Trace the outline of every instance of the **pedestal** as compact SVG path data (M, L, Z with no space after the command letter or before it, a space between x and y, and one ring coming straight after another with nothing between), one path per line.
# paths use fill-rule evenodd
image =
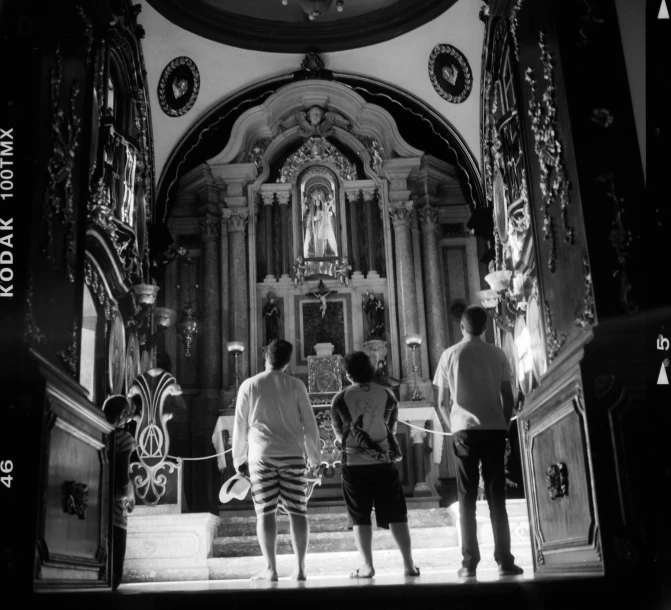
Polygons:
M220 522L219 518L209 513L172 515L139 515L131 514L128 519L127 542L123 578L123 582L140 582L209 580L208 558L212 556L212 545Z

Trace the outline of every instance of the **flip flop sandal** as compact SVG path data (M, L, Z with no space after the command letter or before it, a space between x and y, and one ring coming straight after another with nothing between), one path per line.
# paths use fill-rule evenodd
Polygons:
M420 570L419 568L415 566L416 572L416 574L411 574L405 573L404 575L407 577L419 577L420 575Z
M374 577L372 576L366 576L368 577L360 576L359 573L360 569L357 569L350 573L349 578L352 579L371 579Z

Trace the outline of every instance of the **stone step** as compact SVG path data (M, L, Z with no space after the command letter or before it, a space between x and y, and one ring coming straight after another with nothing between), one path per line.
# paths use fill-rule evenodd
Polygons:
M450 508L434 508L432 509L417 509L408 511L408 522L411 530L423 528L447 527L455 525L456 517ZM217 536L229 538L256 535L256 517L253 513L245 516L233 516L223 517L218 529ZM309 517L311 533L342 532L348 532L348 519L346 513L309 513ZM278 534L289 534L289 516L277 515ZM375 525L374 515L372 519Z
M317 553L312 552L312 540L311 547L306 558L306 570L309 578L319 576L345 576L362 564L357 552L343 552ZM253 556L230 558L209 558L207 563L211 580L225 580L248 579L263 568L263 558ZM437 572L456 571L461 567L462 556L459 547L417 549L413 548L413 559L423 575ZM378 576L400 574L404 570L400 552L395 550L377 550L374 554L374 565ZM533 575L533 564L530 545L513 545L512 550L516 563L524 568L526 577ZM482 559L478 568L478 572L496 570L497 566L493 558L493 547L489 545L480 545ZM282 579L289 577L294 567L294 556L287 554L277 555L278 576ZM374 541L377 536L377 530L374 534Z
M427 527L411 530L411 536L413 548L420 549L445 548L458 546L458 536L455 526L444 527ZM309 552L314 554L353 551L357 551L353 533L349 531L323 532L315 533L311 532L309 542ZM213 540L213 556L218 558L259 556L261 552L256 536L217 537ZM373 550L389 550L397 548L390 531L375 528L373 538ZM290 534L279 534L277 538L277 555L293 554Z

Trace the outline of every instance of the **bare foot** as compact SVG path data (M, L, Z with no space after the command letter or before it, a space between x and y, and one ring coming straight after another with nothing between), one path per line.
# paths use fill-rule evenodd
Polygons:
M276 570L269 568L251 577L251 581L278 581L278 576Z
M375 573L374 568L370 567L363 567L365 568L360 568L350 573L350 578L355 579L370 579L374 577Z
M413 563L413 565L410 569L406 568L403 574L407 577L416 577L420 576L420 571L418 567L416 567Z
M306 577L305 568L295 570L292 574L291 577L292 580L301 581L306 581Z

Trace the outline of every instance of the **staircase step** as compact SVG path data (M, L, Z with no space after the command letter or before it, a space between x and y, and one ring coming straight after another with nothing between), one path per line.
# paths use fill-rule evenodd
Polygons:
M308 577L325 576L345 576L362 564L358 552L343 552L317 553L312 552L312 539L306 560L306 569ZM263 568L263 558L254 556L230 558L212 558L207 561L211 580L223 580L248 579ZM455 571L461 567L462 552L458 547L415 549L413 540L413 557L423 576L434 572ZM377 550L374 554L374 563L377 575L382 576L403 573L403 564L399 550ZM527 576L533 575L533 564L530 546L522 546L514 545L512 550L516 563L524 569ZM480 545L482 559L477 571L481 572L497 569L493 557L493 547L489 545ZM287 554L277 556L278 577L285 578L290 575L294 567L294 556ZM374 534L374 541L377 536L377 530Z
M411 530L423 528L447 527L455 525L455 517L449 508L433 508L431 509L408 510L408 522ZM218 529L218 536L230 538L256 535L256 516L253 514L241 516L221 516L222 521ZM308 517L310 522L311 533L342 532L348 532L348 519L346 513L310 513ZM278 515L277 520L278 534L289 534L289 516ZM373 524L375 520L373 515Z
M316 533L311 532L309 543L309 552L313 554L352 551L356 551L353 533L349 531L327 531ZM213 556L218 558L259 556L261 552L256 536L217 537L213 540ZM456 527L452 526L448 527L427 527L411 530L413 548L422 549L456 547L458 543ZM373 550L389 550L397 548L390 531L375 529L373 539ZM290 534L279 534L277 538L277 555L293 554Z

